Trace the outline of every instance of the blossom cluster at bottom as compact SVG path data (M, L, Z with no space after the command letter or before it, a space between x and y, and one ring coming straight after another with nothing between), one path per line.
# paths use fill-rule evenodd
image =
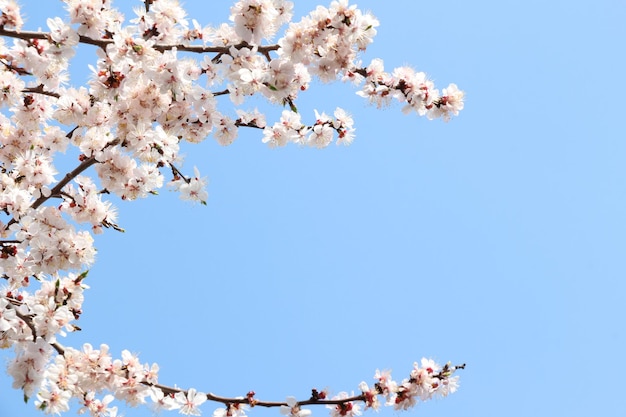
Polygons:
M30 380L31 368L15 364L39 363L39 370L44 369L39 380L35 405L47 414L60 414L69 410L71 400L76 399L81 406L80 413L88 412L93 417L116 417L118 410L113 400L120 400L131 406L137 406L151 402L156 410L177 410L184 415L201 415L200 406L210 400L224 405L213 412L213 417L245 417L248 409L255 406L278 407L281 414L291 417L308 417L312 412L304 406L323 405L328 408L332 417L352 417L361 415L362 411L369 409L378 410L382 404L392 407L396 410L407 410L421 401L426 401L435 397L444 397L456 391L459 385L459 377L453 375L457 369L463 369L465 365L454 366L447 364L442 367L430 359L423 358L420 363L415 363L409 377L398 383L392 379L390 371L376 371L372 386L363 381L359 385L360 394L349 394L343 391L331 398L326 390L320 391L313 389L311 397L302 401L290 396L283 402L269 402L256 399L254 392L250 392L244 397L228 398L201 392L193 388L186 390L165 386L158 383L158 365L141 364L138 357L126 350L122 351L121 359L113 359L106 344L101 345L99 350L88 344L83 345L82 350L55 346L59 354L46 366L41 366L51 355L51 348L40 337L35 344L31 342L26 354L18 357L11 368L15 387L26 389L25 382ZM30 385L29 392L34 392L36 387ZM99 398L103 392L108 393Z

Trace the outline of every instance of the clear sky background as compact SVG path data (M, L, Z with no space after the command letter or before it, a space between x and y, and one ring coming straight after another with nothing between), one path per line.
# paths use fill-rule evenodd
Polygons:
M626 416L622 383L625 369L626 173L625 82L626 3L621 0L575 1L362 1L356 4L375 13L381 23L375 42L363 59L383 57L387 68L408 64L431 75L440 89L453 82L466 92L465 110L449 124L401 114L399 105L381 111L367 105L350 85L313 86L297 103L304 117L313 120L313 108L330 113L339 105L353 113L358 135L352 147L267 149L258 132L243 132L234 144L223 149L212 138L202 145L185 147L187 172L195 165L210 178L208 207L180 202L176 194L163 190L159 196L136 202L117 202L125 235L110 230L97 238L98 258L89 275L81 331L61 341L72 346L107 343L118 357L123 348L139 353L142 361L160 363L160 383L236 397L254 389L260 399L283 400L288 394L307 399L311 388L329 387L332 392L358 390L359 381L372 382L375 369L391 369L400 381L422 356L466 364L459 391L446 399L422 404L404 416ZM25 406L4 372L0 374L0 417L35 417L33 402ZM203 24L227 20L229 2L186 1L191 15ZM24 28L35 29L60 10L54 2L23 1L30 20ZM92 48L72 62L79 83L96 56ZM151 417L149 408L124 410L127 417ZM299 1L295 16L307 14L316 2ZM249 416L279 415L278 410L253 410ZM203 415L211 415L217 404L204 403ZM382 417L401 414L387 408L379 413ZM328 415L326 408L316 407L314 416Z

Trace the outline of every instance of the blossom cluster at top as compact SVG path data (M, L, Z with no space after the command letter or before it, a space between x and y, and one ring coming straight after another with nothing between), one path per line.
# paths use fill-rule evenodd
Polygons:
M20 9L13 0L0 0L0 274L4 283L0 291L0 347L16 350L8 369L16 388L22 389L26 397L36 396L38 406L48 414L66 411L74 398L94 416L114 416L116 408L110 404L114 398L136 405L150 398L162 407L196 415L198 405L207 399L220 400L194 390L180 391L157 385L157 366L140 365L137 358L124 351L121 359L112 359L104 345L98 351L87 345L80 350L62 346L57 338L77 329L86 287L82 271L94 262L93 236L107 228L122 230L116 223L117 211L106 198L110 192L126 200L147 197L165 184L179 192L183 199L206 203L206 180L196 168L193 174L184 174L179 149L186 142L197 143L211 136L222 145L231 145L241 127L261 130L261 140L272 148L293 144L323 148L334 142L349 145L354 139L354 123L348 112L338 108L330 115L317 111L309 124L297 110L297 98L315 79L325 82L340 79L361 86L358 94L379 107L394 99L404 104L403 111L448 120L463 108L463 93L453 83L439 92L425 74L404 66L387 73L380 58L361 68L358 58L373 40L379 21L344 0L333 1L329 7L320 6L298 22L292 22L292 3L282 0L239 0L231 8L230 22L212 28L189 20L177 0L147 0L137 6L129 22L108 0L64 0L68 17L47 19L47 31L26 32ZM376 409L379 394L397 409L406 409L416 401L456 390L455 367L421 364L404 383L395 384L382 374L373 389L363 385L361 402ZM96 57L88 84L81 86L69 85L69 63L79 46L93 49ZM263 112L243 109L249 96L263 96L269 103L285 107L278 121L268 124ZM71 147L80 155L74 169L59 176L54 160ZM352 400L339 400L330 407L333 416L357 415L359 408ZM281 411L303 417L302 403L289 400ZM224 415L233 415L239 401L225 401ZM110 393L100 399L95 397L104 389ZM282 31L282 36L274 43L269 43Z

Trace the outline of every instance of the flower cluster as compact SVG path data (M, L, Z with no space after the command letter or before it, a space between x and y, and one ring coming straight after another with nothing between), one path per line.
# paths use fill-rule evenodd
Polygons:
M264 133L263 142L268 144L271 147L280 147L285 145L290 142L320 148L328 146L332 141L336 132L338 138L337 143L348 145L352 142L354 135L353 119L342 109L337 108L334 113L335 118L332 119L324 113L320 114L315 110L316 122L311 126L306 126L301 123L301 118L299 114L287 110L283 111L280 121L271 126L264 129Z
M389 104L393 98L406 104L402 110L406 113L415 112L421 116L427 116L430 120L441 117L448 122L453 114L455 117L464 106L464 94L454 83L443 89L442 96L435 87L432 81L428 80L425 73L415 71L409 67L396 68L392 74L385 72L382 60L375 58L367 68L350 74L350 78L360 81L363 77L365 81L363 88L357 94L365 98L379 107Z
M137 406L151 400L157 407L197 415L201 404L210 399L225 405L214 413L216 417L243 417L247 407L262 403L251 397L226 399L191 389L184 391L157 384L158 366L141 364L136 356L125 350L119 359L112 358L105 344L98 349L86 344L80 350L62 346L57 339L77 329L84 297L86 270L95 260L93 236L109 228L120 231L116 210L106 198L112 193L126 200L145 198L166 184L186 200L207 204L206 180L195 167L192 175L185 175L180 149L185 142L198 143L211 136L221 145L231 145L242 127L262 130L262 142L273 148L293 143L322 149L332 143L348 145L354 140L354 123L347 111L337 108L331 116L317 111L309 123L297 110L296 101L315 79L326 82L338 79L364 85L358 93L380 107L395 99L405 104L404 110L447 121L463 108L463 93L452 83L440 93L423 73L404 67L385 73L381 59L362 69L359 58L376 36L377 19L344 0L333 1L328 8L320 6L298 22L292 22L293 3L283 0L237 0L230 10L230 22L214 28L190 21L177 0L146 0L135 9L135 17L126 22L109 0L64 0L68 16L47 19L47 31L24 31L21 11L15 0L0 0L0 269L0 347L14 349L16 355L7 367L15 388L22 389L26 397L36 397L36 405L47 414L68 411L72 399L93 416L116 416L115 399ZM400 385L381 372L373 388L361 384L361 395L351 397L344 393L330 400L321 394L300 402L291 397L279 406L284 415L307 417L311 412L301 406L309 404L328 404L334 417L360 415L359 401L376 410L381 394L396 409L406 409L418 401L456 391L455 368L422 361ZM95 55L88 84L76 87L69 83L69 61L80 45L90 45ZM268 123L262 111L244 109L250 96L262 96L268 103L285 107L278 121ZM79 155L75 168L60 176L55 163L68 148Z

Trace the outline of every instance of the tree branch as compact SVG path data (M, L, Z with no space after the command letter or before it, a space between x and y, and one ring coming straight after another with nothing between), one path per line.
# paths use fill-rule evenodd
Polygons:
M65 177L54 187L50 191L48 195L42 195L32 203L31 208L36 209L53 196L57 195L61 192L62 188L88 168L98 162L94 156L85 159L73 170L65 175ZM7 229L13 224L17 222L14 216L7 224L6 227ZM114 140L105 146L111 146L116 144L120 141ZM75 128L66 136L71 137L71 134L77 129Z
M219 396L212 393L205 394L208 401L221 403L227 406L235 404L272 408L290 405L286 402L257 400L254 396L255 392L251 391L244 397L235 398ZM313 389L310 399L296 401L298 406L313 405L335 405L346 404L350 402L367 402L368 399L365 393L340 399L327 399L320 396L317 390ZM20 313L15 306L19 302L11 297L6 299L9 301L9 306L15 310L17 316L30 328L33 335L33 341L36 340L37 335L35 327L30 316L27 316ZM143 385L156 388L162 391L166 395L174 395L178 393L182 393L187 396L189 391L156 383L144 381L139 382ZM457 365L451 368L447 363L441 371L432 376L441 380L447 378L455 369L465 369L466 364ZM49 344L62 356L65 352L65 347L57 342Z
M156 44L152 47L161 52L176 49L180 51L199 53L215 53L228 54L232 47L237 49L248 48L255 46L244 42L222 47L211 46L189 45L166 45ZM26 40L36 39L49 40L51 35L47 32L23 31L16 31L10 30L0 27L0 36L4 36ZM106 50L107 45L115 43L112 39L94 39L83 35L79 35L79 43L94 45ZM258 51L267 57L269 52L278 50L280 48L278 44L263 46L257 46Z
M60 94L53 92L45 90L43 85L40 85L36 87L28 87L21 91L24 93L34 93L39 94L46 95L51 97L60 98Z

